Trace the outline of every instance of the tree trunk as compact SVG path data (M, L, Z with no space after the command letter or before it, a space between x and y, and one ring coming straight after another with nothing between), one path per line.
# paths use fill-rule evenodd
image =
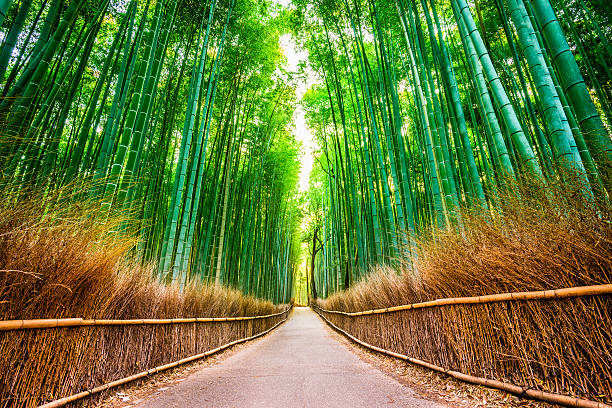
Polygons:
M310 273L311 277L310 279L312 283L311 285L312 291L312 297L313 299L317 299L317 294L315 278L314 274L315 262L316 255L318 251L316 248L318 229L315 229L313 237L313 250L311 260L311 264Z

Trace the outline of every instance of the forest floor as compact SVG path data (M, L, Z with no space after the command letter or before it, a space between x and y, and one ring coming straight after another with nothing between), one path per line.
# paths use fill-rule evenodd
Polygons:
M400 407L425 408L519 407L542 408L550 405L523 400L505 393L459 382L390 357L380 355L355 344L331 329L308 308L296 308L289 321L265 337L239 346L212 358L151 379L138 385L121 389L99 405L106 408L193 407Z

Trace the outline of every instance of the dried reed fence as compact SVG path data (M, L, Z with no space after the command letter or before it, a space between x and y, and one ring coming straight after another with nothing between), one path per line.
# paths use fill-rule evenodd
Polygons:
M357 312L349 312L323 309L325 301L316 302L313 306L327 321L360 343L375 349L448 374L462 380L501 389L521 395L568 406L591 407L611 407L612 397L612 284L546 291L512 293L475 297L443 299L400 306Z
M64 406L68 404L110 389L111 388L126 384L169 369L204 358L237 344L257 338L266 334L274 329L285 321L288 318L285 316L283 320L266 330L245 338L238 339L202 353L181 359L177 361L159 366L139 373L110 382L82 392L47 403L38 408L55 408ZM288 313L288 309L287 312L278 313L283 314ZM270 316L261 316L264 318Z
M0 398L3 407L12 406L38 406L50 401L59 400L45 406L50 407L62 406L74 400L201 358L243 341L249 340L267 332L286 320L290 306L280 312L261 316L218 318L207 318L112 320L56 319L0 322L0 365L8 369L2 375ZM48 323L61 324L53 326Z

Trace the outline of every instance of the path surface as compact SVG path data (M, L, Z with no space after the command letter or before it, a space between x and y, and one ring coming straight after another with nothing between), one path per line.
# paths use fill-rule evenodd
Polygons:
M162 407L193 408L197 407L234 408L264 407L269 408L336 407L340 408L381 407L444 408L440 404L418 398L414 391L364 362L333 338L320 319L309 308L296 308L289 320L266 337L218 364L195 373L179 384L165 391L154 399L138 404L137 408Z

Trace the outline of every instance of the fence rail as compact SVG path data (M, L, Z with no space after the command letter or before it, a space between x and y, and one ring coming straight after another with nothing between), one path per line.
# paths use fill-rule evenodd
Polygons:
M317 307L318 309L327 313L338 314L349 316L358 316L396 312L406 310L449 305L474 304L480 304L518 300L538 300L601 295L608 294L612 294L612 284L584 286L551 290L524 292L517 292L468 297L445 298L422 302L391 307L374 309L356 312L350 312L322 309Z
M14 320L8 320L0 321L0 331L6 331L28 329L56 328L65 327L92 326L109 326L132 325L146 325L169 324L194 323L221 322L240 321L262 319L278 316L288 311L288 309L281 312L272 314L257 316L231 317L222 317L216 318L212 317L192 318L154 319L127 319L123 320L111 319L94 319L74 318L52 319Z

